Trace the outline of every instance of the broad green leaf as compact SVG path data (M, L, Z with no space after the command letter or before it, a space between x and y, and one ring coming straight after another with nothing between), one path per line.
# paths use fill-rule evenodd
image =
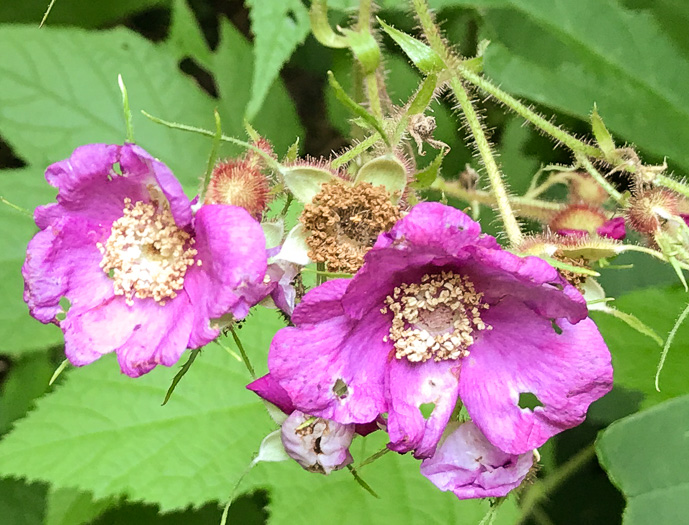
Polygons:
M300 0L246 0L250 10L251 28L255 37L254 52L254 59L256 66L253 73L252 90L251 98L246 109L246 118L251 121L261 107L270 87L283 65L289 58L298 45L302 43L310 31L310 24L308 11Z
M273 428L260 401L244 387L251 380L243 365L217 345L211 344L206 348L180 383L167 406L160 407L175 370L161 367L140 378L132 379L120 374L113 356L107 356L92 365L70 371L65 382L37 403L37 408L0 442L0 475L12 475L50 482L54 488L72 488L91 492L96 500L124 494L134 500L156 503L165 511L200 505L211 500L224 501L257 450L261 441ZM282 324L275 313L264 309L251 317L238 333L247 351L259 368L264 369L265 353L274 332Z
M45 353L34 353L13 361L10 366L9 374L0 386L0 436L8 431L15 420L25 415L33 403L35 399L47 391L49 381L56 367L49 355Z
M43 525L81 525L90 523L108 509L117 503L112 499L94 501L90 494L73 489L59 489L49 491L46 502L46 515Z
M188 0L174 0L172 7L171 20L171 24L168 38L165 44L171 48L173 54L179 59L187 57L193 58L202 66L208 70L212 70L212 61L211 52L200 27L197 22L194 13L188 4Z
M648 407L670 398L689 393L689 385L686 378L686 372L689 368L689 326L680 327L668 356L660 380L660 392L655 391L654 380L661 349L653 339L635 334L625 323L612 317L595 312L591 312L612 353L615 382L619 386L642 392L646 396L642 406ZM676 289L648 289L625 294L614 302L615 307L622 312L632 314L662 337L665 337L672 327L676 318L686 305L686 292Z
M0 353L16 356L28 351L35 350L62 343L62 332L54 325L44 325L30 317L28 309L23 300L23 280L21 274L21 267L25 258L27 244L37 229L32 217L23 214L0 202L0 293L3 298L0 302ZM36 205L54 200L55 190L47 184L40 169L0 170L0 194L14 204L32 211Z
M45 499L47 488L41 484L28 484L22 481L11 479L0 479L0 515L3 524L12 525L35 525L42 524L45 511Z
M306 472L294 462L274 463L260 463L247 477L245 484L258 487L270 486L275 488L270 492L270 525L287 525L303 521L304 515L326 517L328 525L347 525L351 524L376 525L383 523L394 523L400 525L445 525L451 523L477 525L489 509L488 501L460 501L450 492L442 492L419 473L420 462L409 455L401 456L395 453L389 453L362 469L360 475L381 498L376 499L358 485L347 470L336 471L328 476ZM356 459L364 459L384 447L386 434L379 432L364 438L357 438L352 447L352 452ZM509 498L500 510L495 525L515 523L518 512L513 498Z
M222 118L222 126L224 134L243 138L245 132L243 122L246 108L250 98L251 87L247 80L253 75L254 63L251 47L243 35L226 20L221 20L220 31L220 42L213 58L213 70L220 97L219 108ZM286 151L303 132L294 105L282 82L278 79L270 86L260 111L252 121L252 125L260 135L269 139L275 147L277 152ZM237 149L227 148L235 153Z
M0 30L0 49L4 50L0 70L0 132L18 156L42 171L48 164L66 158L79 145L97 142L122 143L125 138L124 119L117 75L121 74L127 87L133 115L134 135L136 142L169 165L188 190L195 190L204 168L211 142L206 138L182 133L153 123L140 114L140 108L169 120L203 127L213 121L214 101L199 89L195 82L180 73L175 59L170 53L130 31L122 29L93 33L75 30L2 26ZM33 206L44 202L34 201Z
M656 19L663 31L686 56L689 56L689 39L687 39L687 34L686 29L689 24L689 4L683 0L621 0L625 7L642 10L651 15Z
M119 0L115 2L94 2L90 0L56 0L45 25L74 25L84 27L98 27L141 12L154 7L164 7L170 4L170 0ZM43 17L50 0L22 0L21 2L9 0L0 3L0 23L28 23L37 27Z
M601 463L613 482L625 495L628 503L623 516L623 525L674 525L685 522L689 511L689 456L687 452L689 445L689 396L685 395L658 405L649 410L625 418L614 423L602 433L597 443L597 450Z
M689 82L689 63L677 54L677 50L652 17L644 13L626 10L613 0L584 0L577 2L566 0L462 0L455 3L482 8L491 44L485 54L485 69L488 76L507 90L556 109L586 119L594 102L605 117L609 131L661 157L667 155L670 160L689 170L689 151L683 146L689 139L689 129L686 125L689 114L689 93L682 87Z

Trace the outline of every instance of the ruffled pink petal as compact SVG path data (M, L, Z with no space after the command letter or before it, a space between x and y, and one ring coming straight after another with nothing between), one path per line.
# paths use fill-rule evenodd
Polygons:
M295 408L286 390L280 386L278 382L269 373L253 381L246 388L254 392L263 399L271 403L287 414L291 414Z
M186 348L193 321L193 312L186 294L182 292L174 299L162 305L151 299L136 300L133 306L126 305L124 297L118 296L90 310L73 315L71 309L61 326L65 334L65 352L70 362L76 366L82 366L90 363L107 353L116 351L122 372L132 377L137 377L150 371L158 364L169 366L174 365Z
M390 401L389 405L387 427L391 442L389 448L398 452L404 453L414 449L416 458L425 458L433 455L439 440L456 405L459 387L459 363L454 360L437 362L430 360L423 363L411 363L405 359L399 360L394 357L388 365L386 385ZM434 404L430 417L425 419L419 407L425 404Z
M218 336L219 330L211 326L211 321L222 317L229 313L236 319L243 319L248 313L250 307L256 304L270 292L263 282L267 265L267 259L264 235L260 224L242 208L226 205L203 205L197 213L194 224L196 232L196 243L194 247L198 252L195 261L201 261L201 266L195 265L189 268L185 276L184 287L190 298L195 312L194 327L190 343L191 348L203 346Z
M346 279L334 279L325 282L307 293L294 311L291 319L294 324L298 326L313 324L336 317L342 316L344 312L341 302L343 296L352 280Z
M624 217L617 217L607 221L600 227L595 230L601 236L619 240L625 239L626 235L625 221Z
M390 330L382 315L372 322L360 323L356 330L352 330L352 322L343 316L327 319L315 325L307 325L297 328L288 327L278 331L272 342L268 362L272 375L287 392L296 407L307 413L344 423L368 423L387 410L384 397L384 366L388 356L388 343L383 343L383 336Z
M470 349L470 355L462 360L460 375L460 397L473 420L492 444L509 453L521 454L541 446L549 437L583 422L589 405L612 388L612 371L610 354L593 321L586 319L574 325L563 319L556 320L561 334L557 333L549 320L539 316L516 299L505 298L501 303L494 305L482 315L483 320L494 328L483 332ZM518 407L521 393L533 393L543 405L532 409Z
M533 453L529 452L519 455L508 454L492 445L472 422L465 422L450 432L441 444L433 457L424 460L421 465L421 473L442 491L451 491L460 499L464 499L506 496L512 490L518 487L526 477L533 463Z
M133 202L159 200L164 197L169 201L172 213L178 226L182 228L188 226L191 220L191 206L180 184L165 165L152 157L140 147L129 143L123 146L103 144L92 144L78 147L68 159L53 164L46 169L46 178L51 185L58 188L57 203L37 208L35 212L36 223L41 229L68 214L81 216L98 225L109 226L123 215L125 197ZM115 168L119 163L119 173Z
M71 311L78 312L86 310L100 304L113 295L113 287L112 282L99 266L102 256L95 243L105 241L109 233L106 229L77 216L68 215L37 233L28 245L26 259L22 269L25 285L24 297L32 316L44 323L56 322L56 316L63 311L59 303L62 297L66 297L70 302Z
M484 300L490 304L501 301L504 296L518 298L540 315L551 318L565 318L575 323L587 317L588 312L585 300L579 291L560 276L556 269L542 259L532 256L520 257L503 250L491 250L478 247L470 249L471 257L465 262L456 266L456 271L468 277L474 284L477 290L484 293Z

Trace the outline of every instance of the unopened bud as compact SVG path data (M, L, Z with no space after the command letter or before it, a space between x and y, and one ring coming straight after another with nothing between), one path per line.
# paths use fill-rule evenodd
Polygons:
M349 450L355 431L355 424L346 425L321 418L313 418L295 409L282 425L282 442L288 455L294 459L306 470L327 474L351 464L353 460Z
M565 236L580 236L588 234L597 234L601 236L620 240L624 238L626 234L624 219L620 217L609 220L606 213L603 209L584 204L574 204L568 206L553 217L548 225L552 231Z
M653 234L659 231L664 224L671 218L678 215L678 198L676 194L668 190L655 188L636 192L629 200L628 204L627 217L630 224L633 229L641 233L648 234Z
M586 203L592 205L600 205L607 201L609 196L605 189L588 174L579 172L573 172L570 174L569 198L572 203Z
M230 159L217 163L211 175L204 202L206 204L227 204L242 207L255 218L259 220L266 208L268 199L269 185L267 177L262 173L260 163L255 155L248 155L242 158Z

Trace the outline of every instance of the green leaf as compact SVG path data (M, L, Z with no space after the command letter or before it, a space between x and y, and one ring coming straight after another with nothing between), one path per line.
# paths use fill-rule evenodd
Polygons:
M213 58L213 70L220 97L220 109L223 125L223 132L227 135L241 137L245 133L243 120L251 94L251 87L247 81L253 75L254 63L251 47L244 36L230 23L223 19L220 26L220 42ZM270 87L260 110L251 123L260 134L271 141L277 151L286 151L294 142L296 137L304 135L293 102L283 84L278 78ZM235 154L237 148L226 148ZM208 119L211 122L212 113Z
M254 56L256 66L253 72L252 94L246 110L246 118L251 121L261 107L271 85L277 76L282 66L289 58L298 45L302 43L310 31L309 13L300 0L246 0L250 10L251 28L255 37Z
M37 408L0 442L0 475L11 475L48 481L56 488L74 488L92 493L96 500L124 494L132 499L156 503L165 511L199 505L211 500L224 501L240 475L250 462L263 437L273 429L262 404L255 395L244 388L251 378L243 366L216 344L205 348L166 406L160 406L175 370L160 367L143 377L132 379L120 374L113 356L107 356L92 365L70 371L64 384L38 402ZM264 369L265 353L274 332L282 323L275 312L262 309L248 320L240 334L248 353Z
M42 524L45 511L45 499L47 488L41 484L27 484L22 481L10 479L0 479L0 516L3 524L12 525L35 525Z
M610 133L607 129L602 119L598 113L596 105L594 105L594 108L591 114L591 118L592 130L599 146L605 155L606 159L611 159L615 149L615 145L612 137Z
M90 523L104 512L110 507L114 506L116 502L112 499L94 501L91 495L86 492L82 492L72 489L59 489L49 491L46 503L46 515L43 525L79 525Z
M294 462L274 463L262 463L256 466L244 482L254 487L274 486L270 496L270 525L288 525L303 521L305 510L312 516L327 516L328 525L377 525L383 523L392 523L402 525L445 525L451 523L478 524L490 507L487 501L476 500L460 501L451 492L442 492L420 474L419 468L420 462L409 455L389 453L358 472L362 479L381 497L377 500L359 486L347 469L325 476L305 471ZM352 445L352 453L356 458L362 459L383 448L387 434L378 432L363 438L357 438ZM509 498L499 511L495 525L514 524L519 513L514 498Z
M689 326L684 325L679 328L673 346L673 351L669 352L661 378L661 391L657 392L654 385L655 372L660 358L661 349L654 340L648 337L638 337L621 321L592 310L591 314L599 327L612 354L616 385L645 393L645 398L642 407L648 407L670 398L689 393L689 386L686 379L686 372L689 368L689 352L684 351L689 345ZM671 289L650 289L633 292L622 296L615 301L615 305L618 310L633 315L659 335L664 336L670 331L676 318L686 305L686 294L681 290L672 287Z
M689 170L689 151L684 146L689 140L689 92L682 87L689 83L689 63L678 54L675 47L655 20L647 14L626 10L613 0L584 0L577 2L566 0L459 0L455 3L482 9L491 42L485 54L486 74L504 89L564 112L586 119L594 101L606 119L606 124L613 133L661 157L667 155L669 159Z
M436 52L427 45L413 37L400 31L378 19L383 29L400 47L419 70L425 74L438 73L442 71L445 67L443 60Z
M414 174L415 180L412 186L418 189L422 189L429 188L436 179L440 171L444 156L443 153L439 153L426 167Z
M687 421L689 421L689 396L682 396L616 422L603 432L597 443L597 451L601 463L613 482L625 495L627 503L623 518L624 525L673 525L685 522L689 511L689 456L686 452L689 445Z
M193 11L188 4L186 0L174 0L172 8L169 36L165 44L171 49L171 53L179 60L187 57L191 57L208 70L212 70L212 60L211 51L197 22Z
M49 380L56 366L46 353L34 353L15 360L11 363L8 377L3 381L0 391L0 436L8 431L15 420L25 415L33 403L35 399L47 391Z
M45 25L75 25L83 27L99 27L138 13L154 7L164 7L170 4L170 0L119 0L115 2L95 2L80 0L57 0L47 20ZM28 23L37 27L45 12L50 0L26 0L21 2L14 2L6 1L0 3L0 23Z

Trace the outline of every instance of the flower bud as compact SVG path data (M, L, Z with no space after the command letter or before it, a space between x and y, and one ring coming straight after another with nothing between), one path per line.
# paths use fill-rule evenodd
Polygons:
M600 205L607 201L609 196L605 189L588 174L579 172L572 172L570 175L569 198L572 203L586 203L592 205Z
M325 474L341 469L354 461L348 449L355 434L355 424L344 425L333 421L320 418L312 418L296 409L285 421L282 426L282 442L287 454L298 462L304 469Z
M262 173L260 159L251 153L236 159L229 159L217 163L211 175L204 202L206 204L227 204L242 207L256 219L260 219L266 208L268 197L269 185L267 177Z
M654 189L638 191L629 199L627 217L632 228L640 233L653 234L659 231L665 222L673 216L678 215L678 199L677 195L670 191L658 188Z
M464 422L453 430L449 425L443 440L432 457L424 460L421 465L420 472L442 491L451 491L460 499L492 497L503 497L521 484L528 474L533 464L534 454L530 452L518 455L506 453L491 444L473 422Z

